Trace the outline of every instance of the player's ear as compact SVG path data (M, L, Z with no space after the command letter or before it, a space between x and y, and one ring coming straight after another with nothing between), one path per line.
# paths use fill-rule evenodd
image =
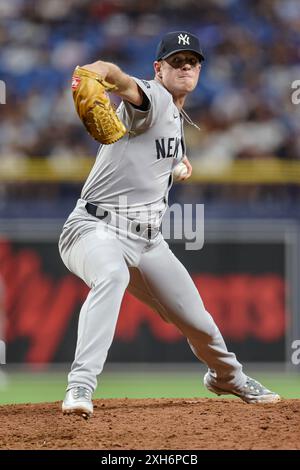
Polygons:
M154 63L154 67L155 73L160 79L162 78L161 67L161 61L155 61Z

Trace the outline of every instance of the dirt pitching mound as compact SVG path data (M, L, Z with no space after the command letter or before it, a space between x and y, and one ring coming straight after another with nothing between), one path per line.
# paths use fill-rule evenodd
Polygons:
M191 449L300 449L300 400L284 400L278 404L260 405L248 405L239 400L207 399L109 399L107 400L94 400L95 410L93 417L87 420L77 416L63 416L60 410L61 402L1 406L0 449L6 449L135 449Z

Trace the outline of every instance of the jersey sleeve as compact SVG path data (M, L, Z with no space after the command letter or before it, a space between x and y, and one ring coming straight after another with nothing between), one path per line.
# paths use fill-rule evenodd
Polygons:
M163 109L166 109L163 102L168 100L164 88L153 80L149 81L139 79L132 77L148 99L148 106L147 110L142 110L128 102L124 100L121 104L118 110L120 119L123 121L128 130L139 133L144 131L148 128L153 126L154 123L158 118Z

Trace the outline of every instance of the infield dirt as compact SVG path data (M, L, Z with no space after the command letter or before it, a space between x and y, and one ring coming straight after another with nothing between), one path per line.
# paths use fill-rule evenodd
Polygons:
M248 405L239 400L205 399L104 399L94 401L95 412L92 418L85 420L78 416L62 416L60 402L1 406L0 449L162 449L300 449L300 399L284 400L277 404L259 405Z

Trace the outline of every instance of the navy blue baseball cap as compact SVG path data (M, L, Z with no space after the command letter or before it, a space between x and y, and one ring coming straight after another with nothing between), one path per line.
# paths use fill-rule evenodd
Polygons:
M165 59L171 55L177 52L184 51L190 51L195 53L198 55L200 62L204 60L204 56L200 47L199 40L196 36L188 32L185 31L169 32L164 36L157 47L156 56L157 61Z

